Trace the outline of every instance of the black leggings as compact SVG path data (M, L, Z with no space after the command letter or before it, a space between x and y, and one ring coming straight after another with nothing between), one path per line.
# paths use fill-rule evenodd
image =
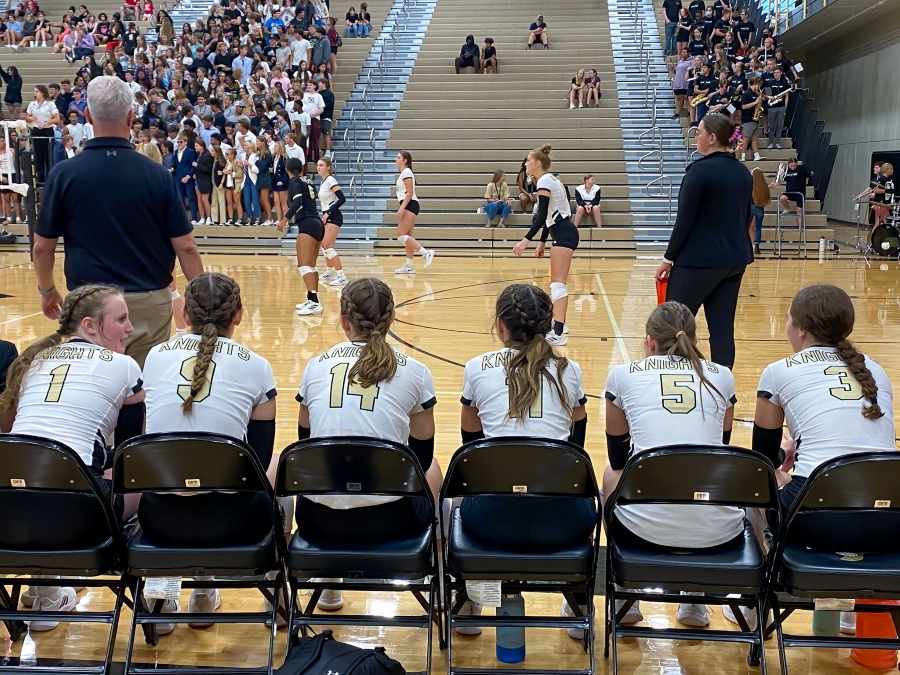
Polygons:
M54 137L54 133L52 129L41 129L33 128L31 133L32 139L34 162L37 183L44 183L52 167L52 145Z
M295 514L298 533L306 539L315 542L346 542L379 543L409 538L426 530L435 519L434 503L423 497L405 497L388 503L349 509L335 509L298 496Z
M666 300L681 302L696 316L702 304L710 335L710 361L732 369L735 359L734 324L737 302L745 266L724 268L702 268L681 266L676 263L673 267L668 282Z
M156 546L187 547L193 546L254 544L262 540L272 529L271 504L263 493L235 493L231 494L214 492L187 496L172 494L147 493L142 495L138 511L140 525L147 539Z
M597 525L597 512L593 500L569 497L519 496L486 496L482 497L467 497L462 500L460 515L466 533L501 546L539 548L554 550L570 547L586 542Z

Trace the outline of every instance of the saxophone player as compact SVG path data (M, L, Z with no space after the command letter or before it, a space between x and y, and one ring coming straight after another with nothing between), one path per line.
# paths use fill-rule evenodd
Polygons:
M795 156L788 160L787 168L783 176L785 187L784 191L779 197L779 203L783 210L781 216L790 215L790 202L794 203L798 219L802 217L808 179L813 176L813 172L800 164ZM775 181L769 184L770 189L776 187L780 181L777 177Z
M741 121L743 138L746 139L741 159L745 161L746 151L753 150L753 161L759 161L763 159L759 152L759 139L758 135L759 121L763 107L764 95L761 90L761 78L753 76L748 82L748 90L743 93L741 100Z
M776 64L773 70L773 79L770 83L771 96L768 97L768 149L782 149L781 142L782 132L785 120L786 110L790 97L788 92L790 85L784 77L782 68Z
M691 126L699 126L700 122L707 113L708 109L708 101L710 94L716 89L716 79L710 74L711 68L709 63L703 63L701 67L700 74L694 82L694 97L690 103L690 107L696 111L695 121Z

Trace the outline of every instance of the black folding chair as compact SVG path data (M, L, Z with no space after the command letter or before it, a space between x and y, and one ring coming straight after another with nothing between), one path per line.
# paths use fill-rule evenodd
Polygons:
M751 526L745 520L743 533L731 541L716 547L701 549L678 549L655 545L632 534L616 519L615 511L618 506L648 504L697 504L771 509L780 525L780 506L774 468L766 458L752 451L725 446L697 446L681 445L643 451L628 460L616 489L606 502L604 516L607 534L607 611L605 657L608 653L612 636L613 674L617 672L616 637L634 637L750 643L751 647L747 662L752 666L760 665L765 675L764 626L767 609L766 602L772 559L767 562ZM623 626L619 622L638 599L653 602L725 605L731 607L741 631ZM755 608L759 619L756 630L750 628L739 607ZM625 600L623 606L616 612L616 600ZM726 598L726 594L740 594L740 598ZM662 589L662 593L645 591L651 589ZM616 590L616 584L628 590Z
M773 603L782 673L788 675L785 647L808 647L900 649L899 639L791 635L784 632L783 621L796 610L814 610L816 598L845 599L900 599L900 453L865 452L840 457L819 466L809 477L785 517L784 526L773 556L775 562ZM856 604L853 612L889 612L900 636L900 606Z
M99 482L73 450L52 440L27 435L3 434L0 438L0 574L21 576L0 579L0 616L14 642L28 632L24 620L58 621L69 623L105 623L111 625L104 660L95 666L80 665L28 666L27 672L80 673L109 673L119 617L127 585L122 573L124 539L120 522ZM61 612L17 610L21 588L25 586L80 586L109 589L117 596L111 611ZM46 533L46 523L66 522L68 534L65 540L50 541ZM19 671L24 668L3 661L0 672ZM59 579L37 578L60 575Z
M231 541L187 547L157 546L139 528L126 543L126 564L129 574L135 578L134 596L139 609L133 613L125 662L125 673L170 673L179 675L221 673L272 673L274 644L279 599L284 588L282 565L284 550L281 519L265 472L252 449L245 443L229 437L207 433L160 433L135 437L119 446L114 459L114 494L227 492L232 493L259 493L268 500L269 529L259 541L234 545ZM267 664L263 667L247 669L174 666L170 668L151 667L143 668L132 665L136 627L164 623L196 623L271 623ZM211 580L191 580L182 582L182 588L257 588L273 606L271 612L161 613L164 602L158 599L149 612L142 597L146 577L187 577L216 576ZM179 506L179 518L170 524L174 532L190 519L195 497L185 496ZM158 635L151 629L147 643L157 645ZM265 578L269 572L277 572L275 579ZM227 509L222 510L223 521L228 519ZM235 532L236 540L242 539L243 532Z
M305 636L310 625L336 625L411 627L427 629L426 674L431 670L432 623L437 623L441 633L441 617L436 607L437 589L437 544L435 519L430 526L405 539L375 544L350 541L337 543L308 540L296 531L287 548L286 560L290 590L290 614L288 650L301 631ZM276 496L363 496L420 497L434 503L424 472L413 452L401 444L365 437L335 437L304 440L290 446L281 453L276 482ZM341 614L313 614L324 589L347 591L410 591L427 614L391 617ZM313 591L306 608L299 608L298 592L305 589ZM312 582L311 578L342 579L342 581ZM367 517L365 507L356 510L361 520ZM384 580L418 582L399 585Z
M450 533L444 543L444 606L449 608L446 629L448 673L507 675L517 673L574 674L591 675L595 670L593 599L600 533L599 520L593 537L576 546L555 550L537 546L533 549L508 547L474 537L465 531L459 507L452 510L449 524L442 521L442 533ZM525 500L537 497L566 497L576 499L593 499L599 509L600 495L590 458L582 448L566 441L519 437L505 437L477 441L464 445L453 455L442 487L441 500L470 497L501 496ZM567 670L454 667L452 661L453 628L465 626L505 627L579 628L584 630L583 648L589 652L589 669ZM502 593L562 593L575 617L553 617L533 615L510 617L458 615L468 598L465 581L502 581ZM588 615L584 615L575 596L576 592L587 596ZM457 593L456 603L452 603L453 590Z

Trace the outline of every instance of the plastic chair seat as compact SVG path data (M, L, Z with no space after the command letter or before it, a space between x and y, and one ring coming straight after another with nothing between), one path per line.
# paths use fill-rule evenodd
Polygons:
M306 539L296 532L289 543L287 553L287 565L292 575L300 577L334 575L337 570L346 570L349 577L374 579L383 578L399 578L418 579L432 573L431 532L427 529L413 537L375 544L352 542L327 542L317 543Z
M69 548L62 550L45 549L41 550L0 549L0 572L7 574L36 575L62 575L97 576L115 573L118 565L112 536L104 541L82 548Z
M127 542L127 561L130 572L140 576L190 576L195 575L254 576L263 574L276 568L276 546L274 533L270 531L263 539L255 543L226 546L205 546L201 548L191 548L156 546L149 542L139 529Z
M900 553L864 553L861 560L843 560L842 555L838 553L808 548L801 545L789 544L785 546L781 576L781 583L792 592L840 592L869 591L900 594Z
M757 592L765 583L765 560L751 525L745 522L744 532L729 542L712 548L691 550L658 546L629 533L624 527L620 527L610 539L613 573L617 583L639 583L741 588L749 592Z
M503 548L472 536L463 527L460 510L455 508L452 517L448 547L448 560L453 571L469 578L514 578L521 579L533 576L541 580L552 580L564 577L573 580L583 580L592 574L593 551L592 542L586 537L583 544L559 550L550 550L538 548L532 550Z

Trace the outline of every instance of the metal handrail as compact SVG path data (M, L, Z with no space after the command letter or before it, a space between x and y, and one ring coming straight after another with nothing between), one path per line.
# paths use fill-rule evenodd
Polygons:
M385 46L383 42L381 51L378 59L379 77L380 87L383 92L384 90L384 80L386 72L385 55Z
M355 113L356 109L355 107L350 109L350 113L348 118L348 122L352 130L353 138L353 145L355 146L357 142L357 135Z
M666 225L672 225L672 202L673 180L667 175L663 174L651 181L644 187L648 197L667 197L667 216ZM650 188L655 185L659 185L660 189L659 194L654 194ZM664 185L666 185L668 194L666 195L662 187Z
M689 127L685 139L685 165L687 166L694 159L694 155L699 155L699 152L695 150L691 152L691 141L696 135L698 127Z
M356 168L359 173L360 179L360 188L361 192L364 191L364 182L365 168L363 159L362 152L357 155Z
M372 151L372 168L373 174L376 170L376 159L375 155L376 151L375 128L370 129L369 141Z
M367 85L363 90L362 96L364 108L364 119L366 126L368 126L369 120L368 116L370 99L369 88Z
M345 127L343 135L343 141L344 147L347 153L347 167L349 172L351 168L350 163L350 158L352 150L349 141L349 135L350 129Z
M356 179L355 177L351 177L349 188L350 195L353 200L354 204L354 222L358 223L358 196L357 188L355 183Z

